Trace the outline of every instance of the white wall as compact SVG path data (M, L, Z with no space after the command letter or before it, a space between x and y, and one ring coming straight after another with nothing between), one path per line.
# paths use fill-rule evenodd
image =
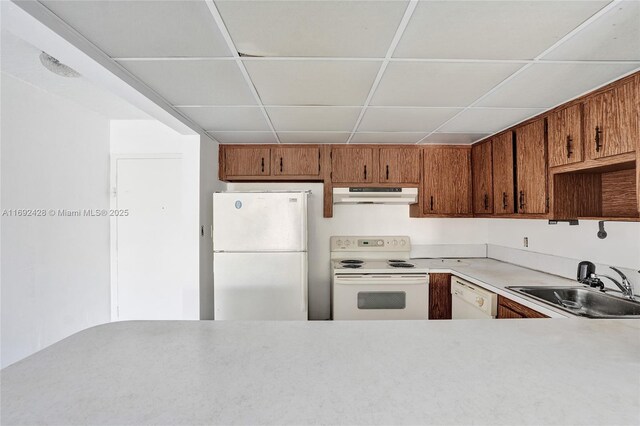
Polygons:
M200 135L182 135L157 120L113 120L111 124L111 157L125 157L129 155L148 155L152 157L156 154L179 154L182 159L182 177L181 188L183 212L183 231L186 236L181 247L176 247L176 256L175 261L183 269L183 280L185 284L182 289L182 319L200 319L200 291L198 267L199 261L199 216L200 152Z
M323 203L322 198L322 183L228 183L228 190L275 189L310 189L312 193L309 206L309 319L328 319L330 314L330 287L329 238L333 235L410 235L413 245L440 244L484 244L487 240L487 227L484 222L473 219L443 219L409 218L409 206L377 205L334 205L334 218L324 218L322 212Z
M580 221L578 226L570 226L566 223L560 223L556 225L549 225L546 220L527 220L491 219L486 221L488 225L488 243L534 252L583 260L588 260L601 264L618 266L636 270L640 269L640 223L616 222L605 222L605 228L608 234L607 238L601 239L597 238L598 226L598 221ZM528 237L529 245L528 249L523 247L523 237Z
M1 366L6 366L82 329L109 321L109 219L105 217L13 217L3 216L1 220ZM109 123L107 118L2 73L1 78L1 130L2 148L1 171L1 209L109 209Z
M200 319L214 319L214 300L213 287L214 283L213 270L213 248L211 231L213 210L212 203L213 192L226 190L226 184L218 180L218 150L219 144L207 137L203 136L200 143L200 205L199 210L201 231L199 244L200 256L199 272L200 276Z

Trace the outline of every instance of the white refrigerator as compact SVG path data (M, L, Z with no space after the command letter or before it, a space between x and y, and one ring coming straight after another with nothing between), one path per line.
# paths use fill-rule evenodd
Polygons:
M214 303L215 309L214 320L308 320L308 290L307 213L308 191L279 191L275 192L223 192L213 194Z

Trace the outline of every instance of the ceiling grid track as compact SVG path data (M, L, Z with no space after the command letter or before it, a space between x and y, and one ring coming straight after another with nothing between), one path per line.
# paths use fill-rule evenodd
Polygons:
M552 45L538 55L495 86L492 89L485 93L469 105L415 143L420 144L430 136L436 133L442 128L465 112L472 108L487 97L512 80L534 64L545 62L540 60L545 56L568 40L615 7L624 0L615 0L605 6L561 38ZM501 132L518 124L514 123L496 132L492 132L493 135ZM581 93L573 98L581 97ZM545 108L545 110L549 110L553 108Z
M206 5L218 27L229 49L230 49L234 59L241 72L269 127L277 143L280 144L281 142L270 118L254 85L242 60L226 26L213 0L205 0Z
M418 4L418 0L411 0L406 9L397 29L390 45L386 53L385 58L381 65L363 105L359 115L346 143L349 144L359 127L368 106L372 98L393 55L397 46L401 39Z

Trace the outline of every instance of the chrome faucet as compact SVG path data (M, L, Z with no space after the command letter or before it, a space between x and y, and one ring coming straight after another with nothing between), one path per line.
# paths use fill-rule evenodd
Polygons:
M634 295L633 286L628 280L625 274L617 268L612 266L610 268L619 274L621 278L622 282L620 282L616 279L610 276L602 274L598 274L592 273L590 276L590 282L592 279L594 283L599 282L603 291L603 286L599 278L606 278L613 282L620 289L624 296L634 301ZM591 286L598 286L598 284Z

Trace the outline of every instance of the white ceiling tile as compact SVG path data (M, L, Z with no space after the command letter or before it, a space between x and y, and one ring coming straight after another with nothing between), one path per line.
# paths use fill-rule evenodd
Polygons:
M235 61L197 60L181 60L179 61L127 61L119 63L139 78L171 103L175 105L252 105L256 104L255 100Z
M480 140L490 135L488 134L458 133L433 133L423 140L422 139L421 144L461 144L466 145Z
M350 132L353 128L361 110L361 107L268 107L267 111L274 127L278 131L346 131Z
M640 1L624 1L619 3L613 8L543 57L544 59L563 60L640 60Z
M390 62L371 101L371 105L403 106L466 107L522 66L521 64L507 63L436 63L414 62Z
M350 134L349 132L278 132L278 137L282 143L345 143L347 140Z
M519 74L482 100L476 106L550 108L617 78L626 73L640 67L640 62L634 63L606 64L590 63L538 63L531 66Z
M265 143L277 143L277 142L272 132L243 132L209 132L218 142L223 143L241 144L248 143L256 143L260 144Z
M178 109L206 130L214 131L269 131L270 129L260 107L184 107Z
M431 132L463 109L455 108L377 108L368 108L359 126L358 131L390 132L397 131L404 131L409 132L418 131Z
M444 125L439 131L444 132L494 133L505 128L516 124L526 119L534 116L544 111L544 109L529 108L523 109L489 108L472 108L463 112Z
M315 60L311 61L287 60L249 60L244 62L247 69L263 103L271 105L362 105L366 98L380 67L380 61L327 61Z
M112 57L155 57L232 56L204 1L200 0L194 1L73 1L47 0L41 2L76 30Z
M350 143L366 143L383 144L387 143L392 144L412 144L417 142L426 136L427 133L423 132L358 132L353 135Z
M406 58L479 59L532 59L556 42L604 6L609 1L425 1L419 3L393 56Z
M217 1L216 4L221 15L239 52L256 56L342 57L384 57L407 6L408 1L378 1L374 2L354 1Z

